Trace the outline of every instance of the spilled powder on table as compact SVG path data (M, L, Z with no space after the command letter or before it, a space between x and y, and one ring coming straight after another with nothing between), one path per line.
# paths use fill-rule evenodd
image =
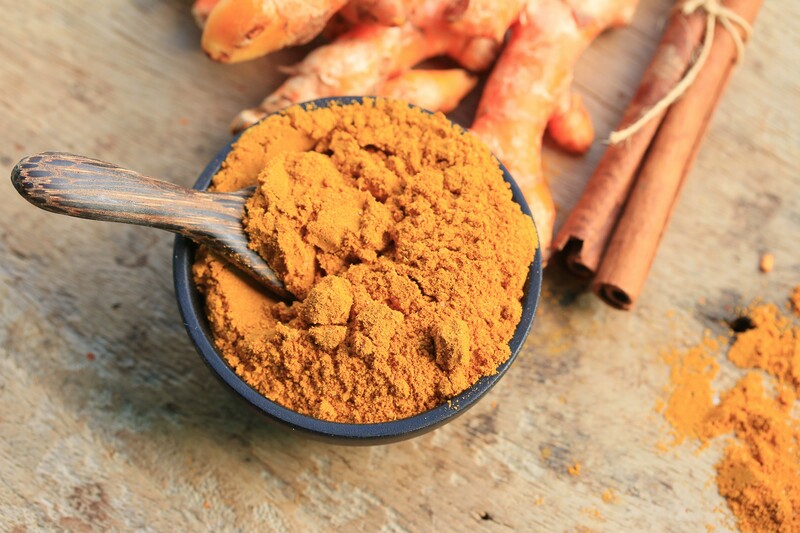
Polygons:
M582 466L580 462L575 462L574 464L569 466L567 469L568 474L574 477L576 477L580 476Z
M598 508L592 507L585 507L581 509L581 513L585 516L592 519L597 521L604 522L605 518Z
M670 352L664 357L671 366L669 397L659 408L671 426L674 446L690 439L701 444L701 449L714 439L725 438L723 457L716 465L716 484L742 531L770 531L781 532L800 531L800 420L792 414L800 381L800 329L796 321L784 315L773 304L753 304L746 311L752 327L735 336L727 352L728 361L745 371L734 386L720 392L717 402L711 382L719 372L724 342L708 338L688 350ZM800 285L791 297L800 296Z
M759 266L761 272L766 273L770 273L774 269L775 259L774 254L770 253L766 253L761 256Z
M617 503L619 501L619 497L616 491L612 488L607 488L601 495L603 502L609 504Z

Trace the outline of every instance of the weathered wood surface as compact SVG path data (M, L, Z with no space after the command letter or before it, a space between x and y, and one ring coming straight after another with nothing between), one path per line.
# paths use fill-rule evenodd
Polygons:
M704 531L707 523L726 530L724 505L710 483L716 453L692 454L690 446L664 454L656 449L666 433L653 408L668 375L657 359L660 347L697 341L706 327L721 332L720 321L734 314L730 307L758 296L779 302L800 279L800 176L800 73L798 69L800 5L790 0L766 2L742 65L724 97L660 251L638 307L632 314L611 310L552 271L546 277L547 298L526 348L507 376L484 401L455 422L424 437L385 447L341 448L314 442L270 428L218 385L195 354L183 330L171 289L171 236L154 230L59 217L33 208L16 194L7 178L0 179L0 525L4 531L203 531L327 531L335 529L378 531L471 530L480 531ZM0 45L0 174L7 176L18 158L38 151L61 150L85 154L189 186L227 137L226 126L236 111L260 100L281 78L275 66L297 57L294 51L239 66L219 66L203 58L186 0L114 0L94 2L32 0L24 3L3 2L6 22ZM669 1L643 0L632 27L601 37L581 64L577 78L603 139L620 115L654 47ZM561 211L573 205L603 146L598 142L584 159L547 152L547 167ZM776 255L776 271L766 276L756 270L760 253L769 250ZM615 488L619 502L604 504L600 493ZM577 461L583 465L579 476L568 475L567 467Z

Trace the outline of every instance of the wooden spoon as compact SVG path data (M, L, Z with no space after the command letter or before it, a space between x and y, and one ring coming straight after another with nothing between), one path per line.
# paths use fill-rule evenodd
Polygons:
M68 153L44 152L22 159L12 170L11 179L18 192L31 203L45 210L75 217L155 227L183 235L197 243L206 245L232 262L265 286L276 296L282 299L292 299L283 283L262 257L248 247L248 238L244 232L242 221L245 202L252 193L252 189L229 193L208 192L184 188L171 183L160 181L106 162Z

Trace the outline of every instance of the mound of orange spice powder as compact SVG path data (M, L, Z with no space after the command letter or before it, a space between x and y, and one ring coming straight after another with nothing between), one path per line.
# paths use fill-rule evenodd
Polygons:
M796 415L797 394L800 389L800 328L788 313L783 313L776 305L760 303L751 305L739 321L745 328L735 336L727 352L727 359L736 366L747 371L733 387L720 393L717 400L711 383L721 369L716 354L724 343L710 338L687 350L670 352L665 358L672 365L670 395L662 412L672 427L676 444L688 438L698 440L705 446L713 439L726 435L731 436L716 467L716 481L719 492L726 500L742 532L800 532L800 420ZM800 294L799 285L793 295Z
M244 224L253 246L270 264L298 299L290 305L272 300L268 294L207 250L199 251L194 268L195 281L206 299L207 314L219 349L233 369L256 390L287 408L325 420L361 423L383 422L415 415L445 402L495 370L510 354L508 343L521 317L521 296L537 243L533 223L513 201L496 159L476 138L451 124L442 114L430 115L400 102L366 100L362 103L314 109L292 108L244 132L211 184L219 192L257 186L248 204Z

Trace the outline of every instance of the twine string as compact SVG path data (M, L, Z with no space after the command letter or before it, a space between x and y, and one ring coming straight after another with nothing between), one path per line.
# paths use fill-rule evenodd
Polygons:
M732 36L736 49L736 62L740 60L744 53L745 41L750 38L752 28L748 21L732 10L726 7L718 0L686 0L677 7L684 16L688 16L701 9L707 14L705 33L699 55L696 60L683 77L662 99L657 102L633 123L623 129L612 132L609 138L609 143L613 145L624 141L636 133L648 122L660 114L682 96L695 80L709 56L712 48L715 30L717 22ZM742 29L745 35L744 40L735 26Z

